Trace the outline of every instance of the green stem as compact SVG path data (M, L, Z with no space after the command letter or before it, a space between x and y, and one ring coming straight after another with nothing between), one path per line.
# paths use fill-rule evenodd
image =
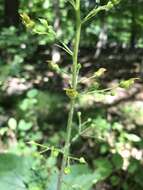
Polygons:
M75 105L76 101L74 97L73 99L70 100L70 109L69 113L67 126L66 139L64 149L64 153L63 155L61 169L59 174L57 186L57 190L62 190L63 178L64 174L64 170L66 166L69 153L70 149L71 134L72 130L73 117ZM77 82L78 74L77 70L78 66L78 53L80 40L81 28L80 10L80 0L77 0L76 9L76 29L74 45L73 61L72 72L72 87L75 91L77 88Z

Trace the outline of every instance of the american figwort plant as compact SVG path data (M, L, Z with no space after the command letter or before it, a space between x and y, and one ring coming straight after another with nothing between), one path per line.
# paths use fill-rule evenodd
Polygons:
M96 6L83 18L81 18L81 0L68 0L68 1L72 6L74 10L75 14L75 28L76 28L75 32L73 51L65 44L59 40L57 36L56 38L56 33L54 32L53 27L49 25L46 19L39 19L39 23L36 23L32 20L30 18L27 14L21 14L21 15L23 22L28 29L34 33L36 33L40 35L52 35L59 41L61 45L57 45L61 48L72 57L72 62L73 62L70 75L71 75L71 78L69 82L69 88L64 89L66 93L70 100L70 108L68 117L67 128L65 143L63 150L59 150L59 149L53 147L49 147L32 142L32 144L34 144L43 148L45 149L41 152L44 152L50 150L51 150L54 155L57 156L60 152L63 156L62 157L62 162L57 184L57 190L62 190L63 178L64 175L69 173L70 171L70 159L76 160L80 162L81 163L85 163L85 159L82 157L78 159L70 156L70 145L81 136L86 132L86 129L82 130L83 126L87 123L91 121L90 119L84 123L82 125L81 120L81 115L80 111L78 114L79 122L79 129L78 134L74 137L72 139L71 135L73 122L73 116L75 109L75 104L77 100L77 97L79 97L83 94L94 93L103 93L111 91L115 88L120 87L128 88L133 84L135 79L130 79L126 81L121 81L120 84L112 88L109 88L102 90L95 89L90 91L91 90L86 90L83 92L78 92L78 85L85 80L87 80L100 77L106 71L103 67L96 72L91 77L82 79L79 79L79 73L81 66L78 60L78 55L80 40L82 26L83 27L85 26L83 25L94 17L101 11L108 11L111 9L121 1L119 0L110 0L106 5L100 6ZM51 63L53 62L49 61L49 66L58 73L60 74L64 72L56 63Z

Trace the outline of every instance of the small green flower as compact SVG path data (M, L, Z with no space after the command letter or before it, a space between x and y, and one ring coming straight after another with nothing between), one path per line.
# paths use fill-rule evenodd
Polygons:
M57 72L60 72L61 70L58 64L57 64L52 61L47 61L49 65L49 67L53 70Z
M106 69L104 68L100 68L99 70L94 73L95 77L100 77L105 73Z
M20 15L22 19L23 24L27 27L25 28L31 29L35 26L35 22L32 20L31 19L26 13L21 13Z
M71 171L70 167L65 167L64 170L64 172L66 175L71 173Z
M82 156L79 160L80 163L85 164L86 162L84 158Z
M107 9L112 9L114 5L110 0L107 5Z
M71 99L73 99L77 97L78 95L78 93L75 89L71 88L64 88L65 92L66 90L66 95Z
M134 83L137 78L132 78L128 80L124 80L120 82L119 86L122 88L129 89Z
M59 154L59 150L58 150L53 147L52 146L51 152L51 154L53 157L57 157Z

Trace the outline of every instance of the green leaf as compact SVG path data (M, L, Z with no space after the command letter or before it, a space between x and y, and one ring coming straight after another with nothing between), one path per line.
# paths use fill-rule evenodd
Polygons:
M143 171L141 163L137 171L134 176L134 178L135 182L141 186L141 189L143 189Z
M31 97L27 98L26 98L21 102L20 107L21 110L26 111L32 108L33 108L33 106L37 103L37 99L35 98L31 98L33 97L29 98ZM28 111L28 113L29 113L29 112Z
M17 126L17 120L14 118L10 118L8 121L8 126L13 130L15 130Z
M127 182L124 182L123 185L123 190L130 190L129 186Z
M130 134L126 133L125 136L125 138L129 140L129 141L136 142L140 142L141 140L142 139L138 136L134 134Z
M44 25L46 28L48 25L48 21L45 19L43 19L39 18L40 23Z
M113 186L117 186L120 182L120 178L117 176L112 176L111 179L110 179Z
M26 121L22 119L22 120L19 121L18 125L18 129L24 131L30 130L32 128L33 124L32 122L26 122Z
M100 181L96 178L99 178L99 175L94 172L95 173L91 172L91 171L86 165L82 165L80 164L81 165L76 165L70 166L70 170L71 170L69 174L64 176L63 182L63 189L61 190L65 190L69 189L70 186L71 188L71 190L91 190L92 187L95 182ZM56 186L58 174L54 173L50 176L50 182L47 190L56 190Z
M25 181L27 181L30 176L31 169L32 165L32 160L29 158L24 157L20 157L16 155L12 154L0 154L0 189L3 190L27 190L27 188L25 185Z
M121 124L117 122L115 122L112 127L114 130L121 131L123 128L122 124Z
M117 153L113 155L112 156L112 161L115 169L117 170L122 169L123 163L123 159L121 155Z
M42 35L48 34L48 32L46 30L45 26L44 26L40 24L36 24L33 30L33 32L37 34Z
M96 168L95 172L99 177L98 181L99 180L103 180L110 176L111 172L112 174L113 168L111 162L109 160L102 158L100 158L96 160L95 161L94 163Z
M131 174L133 174L139 169L140 165L139 161L135 159L131 159L130 163L128 167L128 172Z
M37 96L38 94L38 90L36 89L32 89L28 91L27 94L28 99L29 98L33 98Z

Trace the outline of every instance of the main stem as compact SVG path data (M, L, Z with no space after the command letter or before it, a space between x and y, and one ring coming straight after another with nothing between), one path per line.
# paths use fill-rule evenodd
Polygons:
M73 99L70 100L70 108L68 118L67 126L66 139L64 149L64 153L63 155L61 169L59 174L57 186L57 190L62 190L63 178L64 174L64 170L66 166L69 153L70 147L71 135L72 129L73 117L75 105L76 102L74 97ZM72 87L76 92L77 87L78 69L78 54L80 38L81 30L80 10L80 0L77 0L76 5L76 29L74 43L73 63L72 70Z

